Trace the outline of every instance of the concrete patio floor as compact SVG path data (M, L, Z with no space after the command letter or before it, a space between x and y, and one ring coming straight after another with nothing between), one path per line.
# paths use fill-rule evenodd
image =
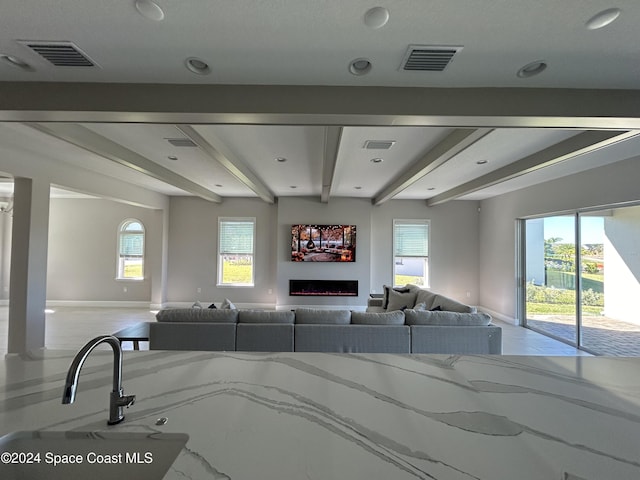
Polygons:
M582 316L582 346L599 355L612 356L640 356L640 325L634 324L613 319L603 316ZM559 338L575 341L576 330L575 325L575 316L567 315L535 315L527 319L528 326L538 331L545 332Z

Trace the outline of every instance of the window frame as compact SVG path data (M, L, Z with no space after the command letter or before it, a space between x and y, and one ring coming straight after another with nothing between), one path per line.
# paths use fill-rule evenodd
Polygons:
M424 259L424 284L420 286L423 288L430 288L431 283L430 266L430 255L431 247L430 243L431 231L431 223L430 219L406 219L393 219L392 230L392 285L395 287L404 286L404 284L400 285L396 285L396 258L398 257L396 254L396 227L399 225L408 225L412 224L423 225L426 227L426 256L420 256L402 255L403 258L420 258Z
M144 281L145 277L145 265L146 255L145 251L146 247L146 229L143 222L136 218L127 218L119 224L117 233L116 250L116 280L121 281L133 281L135 282ZM123 261L126 256L122 254L122 238L126 235L130 235L132 234L142 234L142 254L140 257L141 260L142 276L138 277L128 277L124 276L124 266ZM126 230L127 226L134 223L141 225L141 230L129 231Z
M257 224L256 217L218 217L218 238L216 262L216 286L224 288L229 287L251 288L255 287L255 276ZM244 255L251 256L251 279L250 283L239 283L223 282L224 269L223 268L223 255L230 253L221 252L223 229L223 223L234 223L233 222L252 223L252 240L251 253L241 253L237 255Z

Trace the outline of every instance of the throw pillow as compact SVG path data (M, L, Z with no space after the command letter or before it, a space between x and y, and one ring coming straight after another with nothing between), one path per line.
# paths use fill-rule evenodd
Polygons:
M402 310L407 308L411 308L414 306L416 295L416 293L408 289L398 290L390 289L388 293L388 301L386 311Z
M427 310L426 305L424 302L420 302L422 303L417 303L413 308L413 310L418 311L425 311Z
M228 309L235 310L237 309L235 305L227 298L226 297L220 308L223 309Z

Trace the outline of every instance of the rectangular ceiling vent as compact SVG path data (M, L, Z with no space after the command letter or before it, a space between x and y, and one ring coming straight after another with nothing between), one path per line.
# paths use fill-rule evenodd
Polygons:
M92 60L74 44L70 42L21 41L18 42L26 46L56 66L63 67L97 67L98 65Z
M171 144L176 147L197 147L197 144L191 140L187 138L166 138L167 141Z
M463 48L462 46L434 46L410 45L401 65L402 70L417 71L424 71L441 72L450 64L455 54Z
M364 144L363 148L365 149L388 150L397 142L392 140L367 140Z

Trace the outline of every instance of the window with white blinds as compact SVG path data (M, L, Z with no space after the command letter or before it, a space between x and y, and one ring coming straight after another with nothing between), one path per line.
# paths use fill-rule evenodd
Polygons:
M219 217L218 263L218 286L254 286L255 223L255 218L237 218Z
M409 283L425 287L429 287L429 220L415 219L394 219L393 224L393 241L394 263L393 271L394 277L394 286L404 285Z
M145 232L144 225L138 220L132 218L121 223L118 233L118 252L117 279L128 280L142 280L144 277L144 254Z

